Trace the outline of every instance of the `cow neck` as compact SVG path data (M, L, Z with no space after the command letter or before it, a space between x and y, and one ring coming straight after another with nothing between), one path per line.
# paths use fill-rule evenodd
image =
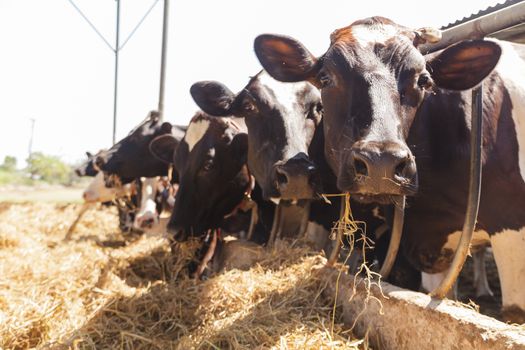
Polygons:
M243 166L246 170L249 180L246 188L245 189L243 197L239 203L235 206L231 212L224 216L225 219L231 217L237 213L239 209L248 208L253 208L254 201L251 196L251 194L255 186L255 178L252 176L248 166L245 163Z

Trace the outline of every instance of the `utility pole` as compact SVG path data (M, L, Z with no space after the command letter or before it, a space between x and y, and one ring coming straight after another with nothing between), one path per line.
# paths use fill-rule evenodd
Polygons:
M70 3L80 15L103 41L111 51L113 51L115 58L114 87L114 97L113 120L113 130L112 141L114 145L116 141L117 111L118 73L119 53L139 28L160 0L153 0L152 4L124 41L122 45L120 45L120 0L115 0L117 4L116 33L116 43L114 48L109 42L74 2L74 0L68 0ZM162 101L159 100L159 106L163 105L164 81L164 66L166 46L165 40L167 40L167 32L163 32L163 52L161 74L161 96ZM168 0L165 1L164 25L167 29L167 24ZM162 111L161 107L158 108Z
M33 118L30 119L31 125L31 129L29 142L28 151L28 160L31 158L32 154L33 141L34 133L35 119Z
M118 75L119 51L120 37L120 0L116 0L117 4L116 32L116 41L114 53L115 53L115 64L114 87L114 99L113 122L113 128L112 143L115 144L116 140L117 113L117 109Z
M163 26L162 39L161 65L160 76L159 99L158 104L158 110L160 114L161 119L163 119L164 107L164 96L165 86L166 66L167 48L168 30L169 8L169 0L164 0Z

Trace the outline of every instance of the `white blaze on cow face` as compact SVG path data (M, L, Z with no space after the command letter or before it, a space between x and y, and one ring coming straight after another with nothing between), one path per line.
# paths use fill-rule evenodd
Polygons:
M512 103L512 116L515 126L518 145L518 152L519 166L521 177L525 182L525 63L520 57L514 49L511 44L507 42L497 41L503 50L499 63L496 70L502 77L509 92Z
M364 47L369 45L373 45L377 43L387 43L385 42L398 34L398 29L391 25L384 24L382 25L377 25L373 26L367 25L360 25L352 26L352 35L357 41L360 45Z
M510 230L504 230L496 234L491 237L491 242L501 284L502 300L502 310L518 307L525 313L525 260L524 256L525 248L525 226L518 231Z
M201 119L196 121L189 124L188 128L184 137L184 141L188 144L189 153L193 148L202 138L205 134L210 124L210 121Z
M266 71L262 71L258 76L258 80L260 84L273 93L276 98L274 102L279 108L282 113L285 131L285 136L288 143L285 147L283 157L285 159L289 159L301 152L308 154L308 146L311 140L306 139L307 136L311 137L314 135L306 135L302 130L304 126L304 110L301 106L303 102L300 91L305 90L308 83L304 82L292 83L287 83L278 81L271 77ZM311 92L319 95L320 101L320 92L316 89ZM299 119L293 116L300 112Z
M158 179L155 177L153 178L146 178L142 180L141 203L140 209L136 216L135 220L133 224L134 227L140 229L144 223L151 220L153 225L158 223L158 218L156 210L156 204L155 200L156 192L156 188Z

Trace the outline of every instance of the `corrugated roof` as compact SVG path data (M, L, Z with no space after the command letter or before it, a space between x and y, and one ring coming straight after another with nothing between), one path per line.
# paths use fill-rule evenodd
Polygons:
M483 10L481 10L476 13L458 20L454 22L441 27L442 30L450 28L472 20L499 10L521 2L525 0L507 0L501 3L498 3Z

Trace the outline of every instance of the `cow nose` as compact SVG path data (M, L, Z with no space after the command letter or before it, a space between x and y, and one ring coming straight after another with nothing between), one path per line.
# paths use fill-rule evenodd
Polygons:
M281 199L307 199L312 197L315 193L320 191L320 176L318 170L310 161L301 159L299 160L293 159L288 161L284 164L278 165L274 168L275 174L275 183L278 191L279 191Z
M416 167L415 162L408 147L398 143L388 142L360 142L355 145L350 154L350 165L355 175L355 181L359 184L365 186L361 189L365 192L386 193L396 193L400 191L401 186L416 183Z
M353 151L352 154L353 159L352 163L355 170L356 175L365 176L369 176L370 172L370 169L379 168L384 171L386 175L390 174L393 178L395 177L402 178L406 176L409 169L410 159L408 151L404 150L389 153L388 151L379 156L373 154L365 150L361 150L357 151Z

